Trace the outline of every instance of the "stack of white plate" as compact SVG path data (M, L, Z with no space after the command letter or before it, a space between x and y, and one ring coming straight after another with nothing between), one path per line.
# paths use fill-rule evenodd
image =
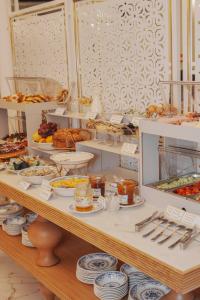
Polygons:
M144 300L150 299L153 300L157 300L161 299L167 294L170 292L170 289L166 286L152 279L148 279L150 280L145 280L142 282L141 280L140 284L137 284L130 289L129 294L128 300L133 300L137 299Z
M21 216L23 213L23 207L19 205L16 203L8 203L10 204L1 205L0 208L0 225L2 225L3 221L9 218L15 217L17 216Z
M77 279L84 283L91 284L93 284L96 277L103 273L107 271L115 271L117 268L118 260L114 257L108 254L104 253L93 253L80 257L77 263L76 275Z
M118 300L122 299L127 295L128 291L128 279L127 275L121 272L115 271L109 271L111 272L106 272L100 275L95 279L94 288L94 292L97 297L102 300Z
M15 216L10 218L10 217L3 221L2 228L8 235L15 236L20 235L21 233L22 226L25 224L27 218L19 216Z
M141 272L137 269L134 267L127 264L123 264L120 269L121 272L125 273L128 277L129 288L138 284L142 281L151 279L152 278L148 276Z
M29 238L28 234L28 230L29 224L25 224L25 226L24 224L21 231L22 235L22 244L25 246L30 247L34 247Z

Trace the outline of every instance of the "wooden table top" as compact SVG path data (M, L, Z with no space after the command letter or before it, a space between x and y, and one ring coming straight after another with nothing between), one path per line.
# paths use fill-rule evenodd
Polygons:
M5 172L0 172L0 193L16 201L20 204L44 217L84 240L125 262L138 268L143 272L167 285L175 291L183 294L193 290L200 286L200 242L194 242L187 250L183 251L178 247L173 250L169 250L165 244L161 246L153 242L148 238L144 239L141 233L134 232L134 224L150 215L156 208L146 202L143 206L132 209L123 209L114 213L108 211L104 211L84 217L76 216L68 212L68 205L74 200L55 196L49 201L43 200L40 196L41 187L32 187L28 190L24 191L19 187L20 177L13 174L9 174Z

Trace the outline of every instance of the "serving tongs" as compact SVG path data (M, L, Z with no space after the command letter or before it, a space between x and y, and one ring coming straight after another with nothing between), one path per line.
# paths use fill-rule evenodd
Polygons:
M192 231L180 242L180 248L184 250L188 247L191 242L200 234L200 231L196 229L198 228L194 227Z
M142 221L135 224L135 231L137 231L137 232L144 228L145 226L161 217L164 214L162 213L157 212L159 211L155 211L151 216L147 218Z

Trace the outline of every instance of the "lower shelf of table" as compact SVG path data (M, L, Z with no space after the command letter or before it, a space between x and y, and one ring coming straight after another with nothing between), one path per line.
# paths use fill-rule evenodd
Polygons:
M42 283L49 289L59 298L63 300L75 300L79 299L84 300L93 300L97 299L93 292L93 287L82 283L77 280L75 275L76 269L76 263L78 258L83 255L88 253L100 251L97 248L87 243L82 240L71 235L67 235L63 243L57 248L57 253L61 259L61 261L58 265L51 267L38 267L35 263L36 253L36 249L26 247L21 244L21 236L17 237L13 237L9 236L4 232L0 228L0 247L2 251L3 251L19 264L32 274L36 279Z

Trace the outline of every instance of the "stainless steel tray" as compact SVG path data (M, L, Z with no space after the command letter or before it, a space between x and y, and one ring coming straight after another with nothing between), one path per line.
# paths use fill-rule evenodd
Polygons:
M198 173L189 173L181 176L174 177L166 180L162 180L148 185L147 186L157 189L161 191L168 192L173 192L173 190L174 190L181 187L192 185L194 183L198 182L198 180L192 183L184 184L176 186L178 187L168 189L164 189L158 188L158 184L159 185L166 183L172 183L174 181L178 180L182 178L189 177L193 177L198 179L198 177L200 182L200 174Z

